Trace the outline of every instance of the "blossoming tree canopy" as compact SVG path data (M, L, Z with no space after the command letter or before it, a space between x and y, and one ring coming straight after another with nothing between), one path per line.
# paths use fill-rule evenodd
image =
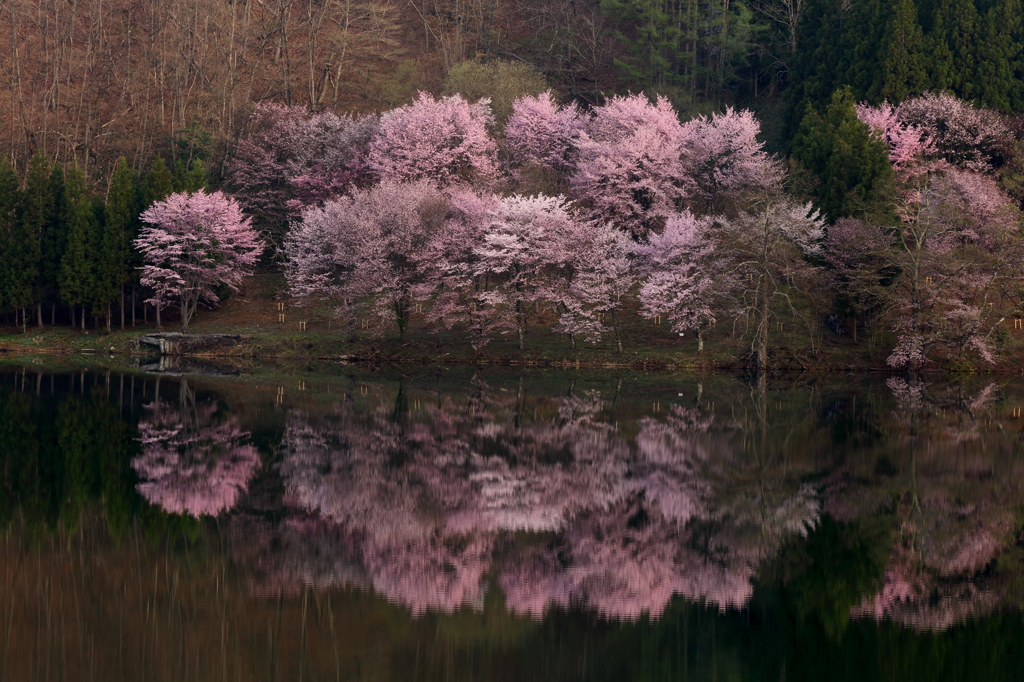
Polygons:
M187 332L189 323L200 301L212 306L220 300L214 289L222 285L236 291L243 277L251 272L264 247L250 223L250 218L244 217L236 201L218 191L211 194L202 191L194 193L176 193L154 204L140 216L144 224L134 244L144 258L141 283L154 292L148 302L158 305L175 301L181 309L182 332Z
M488 99L470 103L458 94L438 99L422 91L413 103L387 112L381 116L378 131L369 146L368 165L381 179L406 180L429 179L442 186L469 180L488 182L495 175L497 146L487 132L492 120Z
M640 268L647 277L640 289L640 300L643 312L648 316L665 315L673 330L681 334L695 329L701 342L701 331L715 322L715 312L713 304L723 288L731 278L712 266L721 257L714 253L717 245L710 235L712 220L695 217L687 210L668 218L664 233L652 235L648 244L638 247Z
M571 169L577 141L585 126L586 119L575 104L559 106L549 90L535 97L525 96L515 101L512 114L504 129L505 141L513 175L517 175L531 164L548 168L563 174Z
M643 94L611 98L604 106L597 107L578 143L579 159L571 184L577 199L590 209L594 217L611 223L640 240L667 218L688 194L693 182L686 172L682 158L687 141L693 133L695 123L680 124L677 113L667 99L660 98L653 105Z

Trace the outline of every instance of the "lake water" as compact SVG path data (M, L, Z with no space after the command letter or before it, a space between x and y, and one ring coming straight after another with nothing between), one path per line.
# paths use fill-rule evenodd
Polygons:
M687 375L324 366L186 375L80 369L56 371L0 365L0 680L1024 680L1024 381L989 376L937 381L900 377Z

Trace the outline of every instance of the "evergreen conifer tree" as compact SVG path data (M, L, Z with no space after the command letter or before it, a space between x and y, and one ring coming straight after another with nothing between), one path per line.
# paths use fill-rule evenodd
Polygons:
M894 189L894 176L889 160L889 151L886 143L857 118L853 96L849 88L844 87L834 93L823 114L809 107L801 122L793 143L792 156L818 177L819 182L814 191L817 205L831 223L843 216L871 217L878 219L889 211Z
M59 299L59 284L60 264L66 246L69 220L64 171L59 163L55 163L52 168L49 180L50 195L52 200L52 209L49 213L49 223L43 231L41 249L41 271L42 301L50 305L51 325L56 323L56 306Z
M886 44L887 31L893 17L893 9L891 0L862 0L852 3L844 3L847 7L840 34L833 36L822 36L825 41L838 41L841 55L838 74L840 78L833 87L849 86L857 100L879 101L883 98L882 87L884 81L883 62L879 54L879 46ZM814 104L826 103L831 95L831 90Z
M195 193L207 187L207 181L205 167L202 160L195 159L186 166L184 162L180 162L176 165L174 181L174 192L182 192Z
M97 260L95 245L98 238L99 226L91 198L87 195L83 175L78 167L70 167L66 174L66 188L69 228L67 244L61 263L59 282L61 298L72 308L72 321L74 325L74 307L81 307L81 327L85 329L85 306L92 302L95 285L95 268Z
M87 197L87 202L92 216L89 223L91 227L90 241L92 257L91 261L93 270L91 282L89 306L98 327L100 317L110 310L111 305L117 297L117 289L110 286L109 271L105 270L106 264L104 252L108 239L106 228L106 202L101 194L92 194ZM108 314L107 318L108 324L110 319Z
M154 203L165 198L174 192L174 178L162 156L157 155L153 160L143 182L142 191L143 201L143 208L147 208Z
M987 106L1004 111L1019 109L1024 103L1020 70L1022 57L1020 37L1022 24L1020 0L996 0L987 12L977 49L977 66L975 79L978 99Z
M120 300L120 324L122 331L125 327L125 288L134 278L135 272L132 243L136 236L139 224L138 216L141 211L140 202L140 191L137 174L129 167L126 159L122 157L116 165L107 198L104 246L102 253L103 261L101 265L103 276L111 290L116 290ZM110 322L108 309L108 332Z
M948 43L947 28L950 0L943 0L931 8L930 22L925 32L924 44L925 64L927 75L927 88L934 91L941 92L951 87L952 77L954 66L952 52Z
M15 274L12 291L15 305L25 308L36 305L38 327L42 327L42 303L46 288L43 264L43 243L48 240L47 233L53 223L54 203L50 185L51 166L46 157L38 154L31 160L25 182L20 219L13 246L17 254L17 270Z
M601 5L603 11L633 29L628 33L621 33L620 37L631 53L631 58L624 60L616 60L616 65L625 71L630 80L641 82L658 90L677 84L679 74L674 63L680 53L683 34L682 24L669 14L670 6L662 0L602 0Z
M17 225L17 214L20 203L20 194L17 174L7 160L0 161L0 312L5 312L14 306L10 291L10 284L17 266L16 258L17 254L14 243Z
M898 0L895 5L895 14L890 22L886 37L884 51L882 97L897 104L909 96L917 96L925 89L927 78L924 63L924 42L923 33L917 18L917 11L913 0Z

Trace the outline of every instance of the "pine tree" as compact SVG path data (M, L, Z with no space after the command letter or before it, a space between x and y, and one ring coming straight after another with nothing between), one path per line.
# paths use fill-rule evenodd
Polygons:
M38 154L31 160L25 182L21 214L13 248L17 253L17 280L12 291L15 305L20 307L37 306L37 324L42 328L42 301L47 287L43 279L43 243L48 240L46 234L53 223L54 203L50 188L51 165L44 156Z
M819 182L814 191L817 205L832 223L840 217L851 216L881 218L887 213L893 195L894 181L887 144L877 136L873 135L867 125L858 120L853 97L849 87L835 91L823 114L809 107L794 138L792 156L818 177Z
M17 267L17 251L14 245L17 221L17 214L20 203L20 194L17 174L7 160L3 158L0 162L0 312L4 312L14 305L10 291L13 272Z
M752 52L753 15L745 3L739 0L600 0L601 9L618 25L618 38L626 48L623 59L616 59L616 64L631 82L638 82L650 92L655 92L691 103L698 93L706 99L720 102L730 83L734 82L737 68L744 65Z
M59 282L61 298L73 308L81 305L81 327L85 329L85 306L92 302L95 285L95 269L97 257L95 245L99 231L99 226L93 207L93 202L86 192L84 180L81 170L76 167L70 167L66 174L66 188L69 228L67 244L61 263ZM72 322L74 325L74 312L72 312Z
M89 197L88 202L92 216L91 221L92 231L90 239L93 269L92 286L90 290L89 306L98 325L98 320L105 312L108 314L113 303L117 299L118 289L112 285L110 263L105 251L110 240L106 227L106 203L102 195L96 194ZM109 328L109 313L107 318Z
M826 41L836 41L840 43L841 59L838 66L840 78L833 87L849 86L857 100L879 101L883 99L882 86L884 80L883 63L879 53L879 46L886 44L888 31L893 15L893 4L888 0L862 0L852 3L843 3L849 6L842 24L842 31L836 36L823 36ZM825 104L831 95L830 90L815 104Z
M122 331L125 327L125 288L134 278L135 273L132 244L139 227L138 216L141 211L140 202L140 192L137 175L128 165L127 161L123 156L116 165L107 199L104 247L102 254L104 261L101 265L103 276L111 290L115 290L120 299L120 324ZM110 325L110 314L108 309L108 332Z
M602 10L632 30L621 33L620 37L632 54L627 60L616 60L616 65L626 73L631 81L639 82L659 90L677 84L678 80L673 57L681 51L682 29L668 12L669 6L661 0L604 0L601 4Z
M898 0L895 6L895 13L888 28L884 50L884 78L881 95L892 103L898 103L909 96L919 95L925 88L927 78L924 66L924 42L922 29L918 23L917 12L913 0Z
M64 171L59 163L55 163L52 168L49 180L49 186L52 203L48 224L44 230L41 247L41 282L43 294L42 301L51 305L51 325L56 323L56 306L59 299L59 285L60 263L66 248L69 220Z
M977 67L977 57L979 34L981 27L981 19L973 0L948 0L949 7L945 19L946 44L949 48L952 68L949 72L949 82L947 87L964 99L974 99L977 95L977 89L974 78Z
M1020 37L1022 24L1020 0L996 0L987 12L977 49L977 66L975 80L977 87L977 97L983 104L1002 111L1011 111L1024 105L1024 93L1018 71L1022 60Z
M143 208L147 208L157 201L162 200L174 192L174 177L168 168L163 157L158 155L153 160L143 182L142 188Z
M948 42L947 27L950 0L944 0L933 8L928 26L925 30L924 47L928 89L941 92L951 87L954 65L952 53ZM922 17L922 24L925 23Z
M174 191L181 192L194 193L207 188L207 181L205 167L202 160L196 159L187 164L180 162L176 165L174 177Z

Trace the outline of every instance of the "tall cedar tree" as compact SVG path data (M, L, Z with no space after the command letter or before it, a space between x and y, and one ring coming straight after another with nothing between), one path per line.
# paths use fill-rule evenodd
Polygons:
M157 155L153 160L142 184L142 196L143 208L147 208L156 202L162 200L174 192L174 178L162 156Z
M840 38L841 53L838 76L832 88L848 84L858 98L865 97L873 102L882 99L881 90L884 82L882 61L878 49L886 44L886 33L892 17L893 7L891 0L861 0L853 3L843 2L839 10L847 14L843 22L843 33Z
M103 270L104 252L107 243L106 222L106 203L103 196L97 193L89 195L88 201L92 215L91 221L94 228L91 232L91 251L93 255L93 274L89 305L97 327L99 319L110 306L116 291L111 291Z
M913 0L899 0L895 5L895 14L890 23L884 50L884 80L882 88L882 97L893 102L899 102L909 96L918 96L926 87L927 76L925 71L923 50L924 44L923 31L918 23L917 10Z
M979 88L980 99L989 106L1002 111L1019 110L1024 103L1021 78L1022 57L1021 30L1022 25L1020 0L996 0L987 13L978 47L977 71L975 80Z
M43 255L43 243L48 240L48 232L51 227L54 204L50 186L51 165L43 155L36 155L31 161L25 183L22 211L16 241L12 246L18 253L17 268L20 272L20 280L15 287L16 297L15 306L26 307L35 303L38 327L42 327L42 302L47 286L44 280Z
M206 173L205 166L202 160L196 159L187 164L181 160L176 164L174 176L174 191L181 192L194 193L206 189L208 183Z
M853 97L848 87L835 92L823 115L811 107L804 116L794 140L792 155L819 179L813 193L818 207L831 222L845 216L871 216L877 218L890 205L894 190L894 174L889 162L889 149L884 140L873 134L867 125L858 120Z
M952 91L956 96L1006 112L1024 110L1024 23L1021 0L806 0L799 24L797 50L788 66L791 133L799 124L807 103L821 108L836 89L849 85L855 100L879 105L885 98L895 105L926 90L937 92Z
M138 217L141 210L140 201L140 191L137 174L128 165L126 160L123 156L118 162L114 172L106 204L106 220L103 272L111 291L116 293L120 300L120 324L122 331L125 327L125 289L135 278L136 266L132 244L139 228ZM110 322L108 312L108 330Z
M64 171L60 164L55 163L51 171L49 182L50 193L52 200L52 209L49 213L49 222L43 233L41 253L41 265L42 301L50 305L51 324L56 324L56 309L59 298L59 280L62 258L66 248L69 220Z
M67 245L61 261L59 281L61 299L72 308L72 324L75 320L74 308L81 307L81 327L85 328L85 309L92 301L96 283L96 245L99 241L101 226L94 210L92 198L87 194L82 172L76 165L66 170L65 187L68 209L68 232Z
M976 51L981 20L973 0L948 0L948 13L945 19L945 42L951 54L952 66L948 83L933 82L931 87L935 90L951 89L964 99L973 100L978 94L978 88L974 78L976 66Z
M10 284L13 275L13 271L17 269L17 251L14 244L16 233L17 212L20 202L20 192L17 174L7 160L3 158L0 162L0 311L5 311L13 307L12 298L10 292Z

